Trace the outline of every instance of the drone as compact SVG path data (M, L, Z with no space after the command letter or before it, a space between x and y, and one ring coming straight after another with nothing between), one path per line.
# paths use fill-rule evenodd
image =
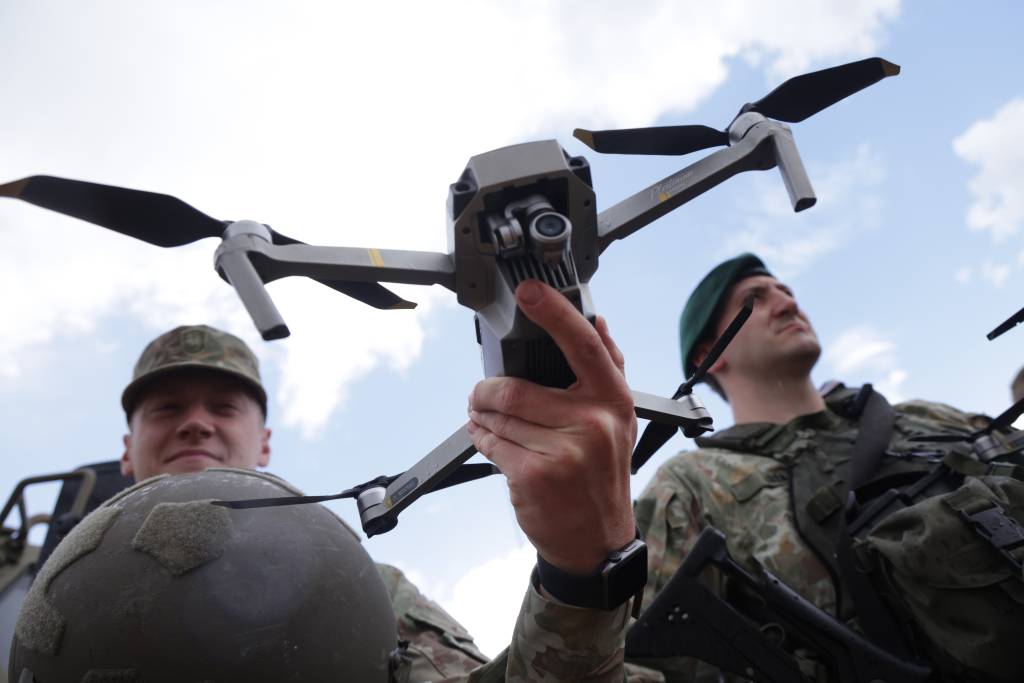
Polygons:
M757 102L746 104L724 131L697 125L602 131L577 130L575 136L599 153L684 154L716 146L725 147L598 213L589 164L583 156L571 156L554 140L521 143L473 156L447 195L448 253L307 245L254 220L218 221L172 196L49 176L31 176L0 186L0 196L17 198L162 247L181 246L209 236L223 239L215 253L215 269L235 290L265 341L286 337L290 332L264 285L289 275L307 277L380 310L410 309L416 305L384 287L381 282L442 286L456 293L458 302L474 311L474 325L486 376L518 376L546 386L566 388L576 379L554 341L519 310L513 294L521 281L534 278L556 288L591 322L596 316L588 285L606 248L742 171L779 168L795 212L814 206L816 199L787 122L799 122L854 93L899 72L899 67L880 58L871 58L791 78ZM493 465L463 465L476 451L464 425L403 474L379 477L335 495L221 502L237 509L355 497L363 530L370 536L394 529L399 513L427 492L497 472ZM689 438L712 430L711 416L691 390L700 377L696 375L670 398L634 391L635 413L670 436L679 428ZM729 328L734 335L750 310L748 305ZM725 333L713 349L720 353L732 336ZM710 353L704 372L718 356Z

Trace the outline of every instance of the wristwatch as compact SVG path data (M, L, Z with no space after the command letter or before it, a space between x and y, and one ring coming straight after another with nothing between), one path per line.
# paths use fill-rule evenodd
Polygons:
M637 533L637 538L622 548L611 552L598 570L590 575L576 575L565 572L547 562L538 553L536 574L540 584L557 600L574 606L611 611L624 603L631 597L637 597L632 609L634 617L639 614L643 591L647 578L647 547Z

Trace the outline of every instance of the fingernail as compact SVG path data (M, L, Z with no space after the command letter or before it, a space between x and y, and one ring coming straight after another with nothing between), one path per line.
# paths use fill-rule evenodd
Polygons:
M516 294L520 304L533 305L537 304L542 298L544 294L544 290L536 280L527 280L519 285Z

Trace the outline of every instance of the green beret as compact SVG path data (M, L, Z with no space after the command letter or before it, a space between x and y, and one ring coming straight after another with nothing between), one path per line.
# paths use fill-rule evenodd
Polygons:
M684 376L689 379L695 371L697 366L689 360L694 347L703 337L707 328L714 320L722 298L737 281L753 275L771 275L760 258L751 253L745 253L721 263L711 270L699 283L687 301L681 315L679 328L681 353L683 362Z

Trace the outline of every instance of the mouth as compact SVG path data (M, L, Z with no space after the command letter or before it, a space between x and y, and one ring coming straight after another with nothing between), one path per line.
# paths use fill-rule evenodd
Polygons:
M208 459L220 462L221 458L203 449L184 449L173 454L164 462L167 464L178 461L192 459Z

